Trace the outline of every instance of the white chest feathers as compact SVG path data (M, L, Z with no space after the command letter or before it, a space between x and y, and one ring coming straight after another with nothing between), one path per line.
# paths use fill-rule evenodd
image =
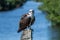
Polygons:
M31 17L32 19L33 15L34 14L29 13L27 16L27 17Z

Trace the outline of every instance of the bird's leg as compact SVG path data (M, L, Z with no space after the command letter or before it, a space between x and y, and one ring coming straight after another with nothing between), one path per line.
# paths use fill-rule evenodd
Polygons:
M31 29L31 26L29 24L29 29Z
M33 31L33 30L29 24L28 29L29 29Z

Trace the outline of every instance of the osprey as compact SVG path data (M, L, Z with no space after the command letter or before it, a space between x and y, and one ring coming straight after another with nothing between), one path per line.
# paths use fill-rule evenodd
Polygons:
M34 10L32 9L30 9L28 13L23 15L22 15L21 19L19 23L19 26L18 33L23 30L27 28L31 29L31 27L30 27L34 22L35 21Z

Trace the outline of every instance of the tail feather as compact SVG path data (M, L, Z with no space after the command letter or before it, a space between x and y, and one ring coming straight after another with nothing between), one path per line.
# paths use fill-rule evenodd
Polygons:
M28 27L24 26L25 27L22 26L18 29L17 33L18 33L25 29L26 28Z
M20 28L17 32L17 33L21 32Z

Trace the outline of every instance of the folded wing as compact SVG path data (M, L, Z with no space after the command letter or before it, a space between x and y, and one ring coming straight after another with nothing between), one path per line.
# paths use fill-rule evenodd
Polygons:
M27 15L24 15L21 19L19 25L19 27L18 32L19 32L27 28L27 26L29 26L31 20L30 16L28 19Z

